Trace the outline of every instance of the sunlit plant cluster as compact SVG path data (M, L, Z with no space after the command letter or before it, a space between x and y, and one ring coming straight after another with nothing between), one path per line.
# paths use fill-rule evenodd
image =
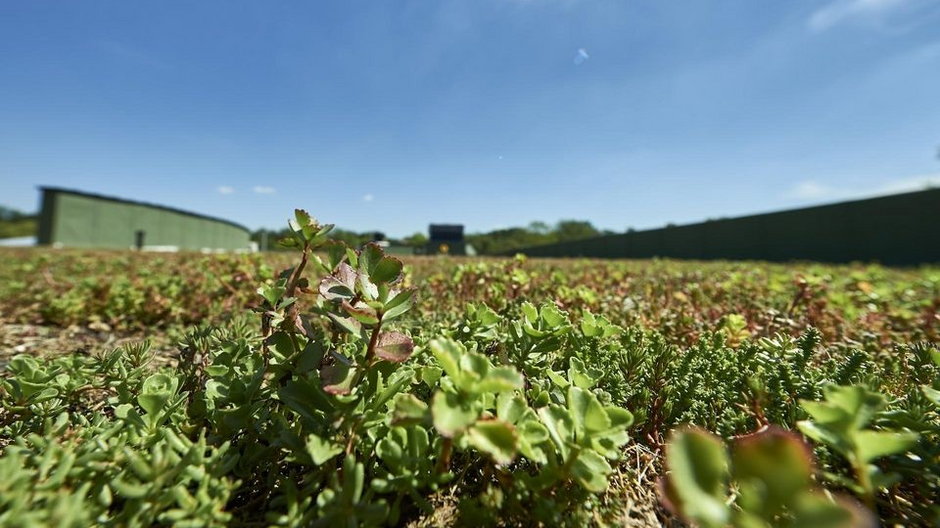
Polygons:
M624 268L583 262L532 268L525 259L456 263L447 258L405 264L371 243L355 249L328 238L331 227L297 209L283 245L296 251L294 264L278 274L256 261L254 301L229 291L232 312L250 312L255 325L209 319L182 339L172 366L158 366L146 343L99 354L76 353L48 359L22 355L8 361L0 388L0 526L174 525L365 526L423 523L568 526L615 524L628 506L609 499L640 476L632 472L626 450L638 446L655 457L652 471L660 476L661 521L676 516L699 526L862 526L883 523L929 524L940 522L935 499L940 491L940 361L929 304L914 300L868 322L882 324L883 333L826 345L827 334L857 334L862 326L846 321L861 299L877 308L870 284L845 299L810 280L775 280L769 286L784 303L768 303L745 293L768 285L725 263L713 268L720 281L659 263L660 282ZM236 263L210 269L228 283L247 280ZM897 335L925 340L884 350L880 343ZM912 291L937 296L937 279L927 276ZM566 283L563 269L589 284Z

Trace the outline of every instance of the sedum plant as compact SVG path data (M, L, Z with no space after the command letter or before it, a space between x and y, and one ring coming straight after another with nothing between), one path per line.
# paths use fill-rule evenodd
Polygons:
M462 346L452 341L435 340L430 343L432 352L445 376L440 379L440 389L433 396L430 411L435 430L444 437L444 452L441 459L443 468L449 463L448 446L455 442L460 446L472 446L489 454L496 463L505 465L512 461L518 450L518 435L512 424L494 417L486 411L494 406L498 395L521 389L523 385L523 378L514 368L506 366L495 367L490 360L481 354L465 350Z
M633 415L613 405L596 384L602 373L561 350L573 328L564 312L551 305L525 307L518 335L502 342L501 316L487 306L469 306L465 325L427 334L401 323L416 303L416 289L406 282L403 264L372 243L356 249L327 239L331 228L297 209L285 245L296 252L298 263L258 286L258 332L236 322L224 328L200 327L183 339L176 368L155 366L147 346L123 348L100 356L76 354L42 362L24 355L11 360L0 382L0 512L0 525L220 526L225 525L310 526L391 526L433 511L432 495L456 491L470 478L478 480L484 496L534 497L579 488L593 494L605 490ZM540 500L545 505L540 518L562 519L565 503ZM595 340L613 336L603 319L586 331ZM526 374L511 363L522 357L539 359Z
M661 494L666 507L686 520L700 526L753 528L779 526L824 528L874 526L874 522L861 510L844 498L830 499L813 484L813 459L809 448L794 434L775 427L770 427L753 434L738 438L729 450L719 438L699 429L685 428L674 431L666 447L666 463L669 474L661 484Z
M613 470L607 460L619 459L620 449L629 439L625 429L632 424L633 416L629 411L613 406L602 405L594 394L571 383L568 388L564 405L554 404L539 409L538 413L548 432L555 450L549 451L549 464L545 475L551 480L574 481L587 490L593 492L604 492L607 488L607 478Z
M854 473L854 481L833 476L838 482L847 486L861 496L869 507L875 509L876 492L897 482L900 477L897 473L884 473L874 462L884 456L906 452L918 442L919 434L907 431L874 430L869 427L875 417L887 404L885 397L862 386L832 386L825 388L825 400L819 402L805 401L801 404L812 419L798 422L799 429L808 437L831 448L847 459Z

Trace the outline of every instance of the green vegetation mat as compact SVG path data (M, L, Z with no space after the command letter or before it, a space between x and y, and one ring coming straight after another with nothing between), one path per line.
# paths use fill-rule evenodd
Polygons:
M0 526L298 526L437 525L650 526L689 523L705 526L938 526L940 486L940 268L890 269L877 266L708 262L417 258L393 259L372 244L355 251L325 239L327 229L299 211L292 223L291 253L256 255L144 254L13 249L0 251L0 327L68 332L56 348L19 353L15 336L0 342ZM67 342L77 331L129 342L117 348Z

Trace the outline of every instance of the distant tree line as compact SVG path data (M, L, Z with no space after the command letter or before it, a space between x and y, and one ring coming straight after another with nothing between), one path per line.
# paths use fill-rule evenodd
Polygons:
M27 213L8 207L0 206L0 239L32 236L36 234L36 214Z
M329 235L330 239L341 240L351 247L357 248L368 242L386 240L385 233L375 231L369 232L357 232L340 228L334 228ZM290 236L290 231L286 228L278 230L266 229L262 228L255 231L251 234L251 240L263 246L266 237L267 250L279 250L284 249L279 246L277 242L282 239ZM390 242L398 242L394 240Z
M531 246L576 240L612 234L617 234L609 230L600 230L587 221L575 220L562 220L553 225L538 221L532 221L528 226L494 230L489 232L469 234L465 236L466 241L474 247L478 254L493 255ZM402 245L414 247L422 247L429 241L425 233L417 232L405 238L386 238L385 234L377 231L365 232L357 232L336 227L330 234L331 239L343 241L351 247L359 247L368 242L378 240L387 240L393 245ZM268 250L280 250L277 241L290 235L287 228L279 230L260 229L253 232L251 238L261 246L266 236Z
M466 239L476 250L480 254L500 254L527 247L582 239L613 234L617 234L609 230L601 230L593 226L589 221L575 220L561 220L552 226L544 222L538 221L533 221L526 227L516 227L496 230L485 233L476 233L467 235Z
M0 205L0 221L13 221L27 219L33 219L37 216L35 214L25 213L16 209L11 208Z

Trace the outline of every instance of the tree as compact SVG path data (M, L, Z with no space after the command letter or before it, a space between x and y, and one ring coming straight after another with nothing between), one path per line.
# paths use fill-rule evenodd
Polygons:
M422 247L426 245L428 241L428 237L424 233L420 232L417 232L403 239L402 238L402 242L407 245L414 247Z
M548 234L551 230L550 226L546 223L542 221L531 221L528 227L528 230L534 233L543 234Z
M612 233L607 231L602 232L597 229L588 221L572 220L561 220L553 228L544 222L534 221L524 228L518 227L496 230L486 233L478 233L467 235L466 240L481 254L502 254L511 252L516 249L565 241L584 239Z
M556 226L555 231L557 235L558 241L564 241L588 238L599 236L600 232L588 221L568 220L560 220Z
M27 214L15 209L3 206L0 206L0 220L5 221L11 221L20 220L26 218L31 218L35 216Z

